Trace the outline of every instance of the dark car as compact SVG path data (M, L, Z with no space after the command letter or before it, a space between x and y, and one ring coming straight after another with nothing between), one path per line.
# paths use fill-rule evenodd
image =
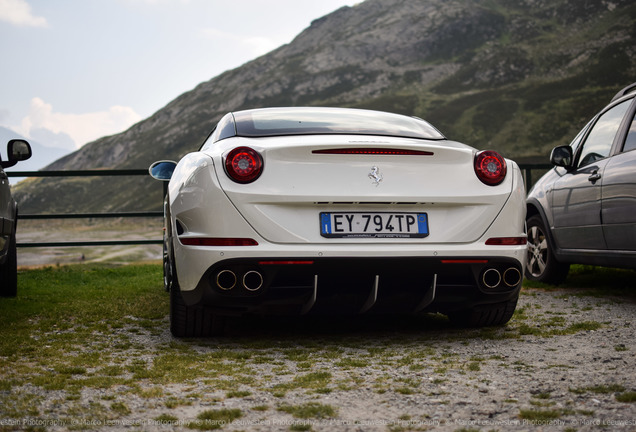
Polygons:
M636 82L620 91L605 108L590 121L569 145L553 148L550 161L556 166L534 185L527 198L528 253L525 276L529 279L556 285L565 279L572 263L628 268L636 268Z
M15 201L12 197L8 177L3 169L13 166L18 162L30 158L32 153L31 148L28 142L23 140L12 140L8 142L7 149L8 160L3 162L0 158L0 296L15 296L17 292L17 262L16 239L17 206Z

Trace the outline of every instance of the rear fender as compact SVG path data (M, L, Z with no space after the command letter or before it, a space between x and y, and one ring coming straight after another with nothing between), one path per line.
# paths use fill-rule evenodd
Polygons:
M186 291L194 289L199 281L197 275L201 275L212 263L207 259L197 259L192 257L202 257L198 254L186 254L184 248L194 248L198 246L184 246L179 238L190 237L216 237L259 238L256 233L232 204L220 187L212 159L200 153L193 153L185 157L178 165L169 184L169 200L170 230L174 252L175 264L181 290Z

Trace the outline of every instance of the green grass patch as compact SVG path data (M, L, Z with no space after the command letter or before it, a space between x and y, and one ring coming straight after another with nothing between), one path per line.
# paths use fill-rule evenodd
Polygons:
M131 411L125 403L121 402L115 402L111 404L111 410L121 415L127 415L131 413Z
M306 419L314 418L319 419L333 418L333 417L337 416L337 409L331 406L315 402L310 402L299 405L282 405L277 408L280 411L288 413L297 418Z
M466 366L467 370L472 371L480 371L481 369L480 363L478 362L471 362Z
M627 392L618 394L615 396L617 401L627 403L632 403L636 402L636 391L631 391Z
M274 387L273 391L277 394L284 393L287 391L298 389L315 390L321 390L321 393L324 393L327 386L331 381L333 375L329 372L322 372L313 372L297 376L290 382L279 384Z
M226 398L241 398L249 396L252 394L250 391L228 391L226 394Z
M159 422L171 423L175 423L179 420L177 417L167 414L162 414L158 416L153 419Z
M510 325L510 328L521 336L554 337L554 336L574 334L585 331L593 331L603 327L603 324L595 321L587 321L575 323L562 327L558 327L558 326L566 323L561 320L557 325L557 321L535 318L531 324L521 321L516 321Z
M242 411L238 409L222 409L218 410L208 410L204 411L198 415L196 420L187 424L187 427L191 429L204 430L213 430L222 428L243 415Z
M560 410L523 409L519 412L519 418L526 420L538 422L543 422L553 420L560 418L562 414Z

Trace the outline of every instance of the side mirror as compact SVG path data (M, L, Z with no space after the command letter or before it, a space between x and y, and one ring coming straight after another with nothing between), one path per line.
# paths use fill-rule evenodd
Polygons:
M560 146L554 148L551 153L550 158L551 163L554 165L566 168L567 169L571 169L573 165L573 154L571 146Z
M149 173L151 177L157 180L164 181L168 181L170 180L175 169L177 164L176 162L164 160L155 162L149 167Z
M11 167L15 165L20 161L28 160L32 155L32 150L30 144L26 140L18 139L13 139L8 142L7 147L8 161L4 162L1 162L1 167L6 168Z

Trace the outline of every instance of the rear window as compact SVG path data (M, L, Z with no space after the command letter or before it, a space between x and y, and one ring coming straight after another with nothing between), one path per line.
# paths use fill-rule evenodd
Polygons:
M236 136L249 137L262 137L288 135L326 134L344 134L389 136L435 140L446 139L438 130L428 123L420 119L401 115L369 110L329 108L270 108L235 112L233 116ZM220 140L228 135L219 137Z

